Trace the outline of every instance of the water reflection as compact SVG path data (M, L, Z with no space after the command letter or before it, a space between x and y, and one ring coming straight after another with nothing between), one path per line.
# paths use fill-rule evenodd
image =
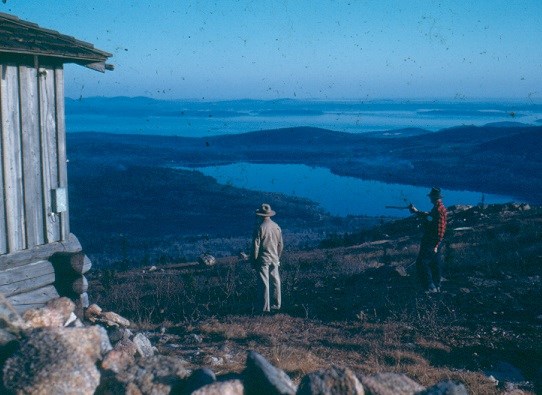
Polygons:
M334 215L341 216L354 215L377 216L389 216L404 217L409 215L408 210L389 209L385 206L406 206L410 202L414 203L418 208L429 210L431 206L427 194L430 188L399 184L392 184L335 175L325 168L311 167L305 165L283 164L261 164L238 163L229 165L205 167L194 169L214 178L221 184L228 184L236 187L269 192L276 192L310 199L320 204L322 208ZM482 202L487 204L509 202L515 200L511 197L468 191L443 190L444 201L447 206L458 204L476 205Z

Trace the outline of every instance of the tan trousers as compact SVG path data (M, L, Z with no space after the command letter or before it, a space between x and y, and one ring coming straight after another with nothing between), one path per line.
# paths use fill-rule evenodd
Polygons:
M269 265L265 264L260 266L259 271L259 291L258 293L260 306L263 306L262 311L267 312L280 309L281 305L281 282L279 272L279 264L271 264Z

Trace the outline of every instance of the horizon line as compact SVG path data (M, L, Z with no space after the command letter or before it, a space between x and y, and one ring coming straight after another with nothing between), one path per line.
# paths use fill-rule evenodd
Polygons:
M177 101L207 103L215 103L237 101L255 101L272 102L287 101L310 102L353 102L358 103L369 102L377 102L413 103L420 102L425 103L432 102L455 103L468 103L493 102L497 103L510 102L528 102L531 104L542 104L542 98L532 99L533 98L505 97L492 97L454 98L441 97L427 98L420 97L418 98L390 98L383 97L370 99L366 98L296 98L289 97L273 98L249 98L251 97L238 98L158 98L150 96L138 95L134 96L124 95L117 95L113 96L99 95L80 97L77 98L66 95L65 98L77 101L81 100L98 98L107 99L139 99L143 98L158 101Z

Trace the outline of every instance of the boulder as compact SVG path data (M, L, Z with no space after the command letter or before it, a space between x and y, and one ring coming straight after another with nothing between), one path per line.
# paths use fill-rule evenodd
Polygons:
M9 331L0 328L0 351L2 347L13 341L18 339L18 337Z
M32 330L26 338L21 341L19 350L6 360L3 372L3 383L6 389L16 393L49 394L93 394L100 383L100 375L96 367L96 362L101 356L101 330L97 326L88 328L49 328Z
M185 368L186 362L178 358L166 356L155 356L148 358L141 358L125 369L115 374L109 373L102 380L99 387L96 391L96 395L139 394L167 395L171 393L180 393L185 379L190 375L190 371Z
M362 383L367 393L374 395L411 395L424 390L425 388L403 374L389 373L381 373L362 378Z
M107 353L112 350L112 346L108 336L107 332L104 328L100 326L96 326L98 329L100 333L100 345L101 355L102 357Z
M451 381L443 381L422 391L416 393L416 395L468 395L466 388L463 384L458 384Z
M198 258L198 263L205 266L212 266L216 264L216 260L215 257L209 254L206 253L201 255Z
M85 318L91 322L96 322L96 319L101 315L102 311L102 310L99 306L95 304L91 304L88 308L85 309L85 313L84 314Z
M297 389L287 374L283 371L275 367L261 355L254 351L249 351L247 358L246 368L244 373L245 377L245 386L247 393L260 394L295 394Z
M150 341L146 336L141 333L139 333L134 336L133 341L135 345L138 354L142 357L150 357L154 355L154 351L152 345Z
M135 364L135 356L137 352L137 347L131 340L127 339L123 339L118 342L112 350L106 354L101 364L102 368L106 370L110 370L115 373L119 373L120 371L124 370L129 366Z
M10 302L4 295L0 293L0 330L3 330L12 335L17 336L20 334L21 330L28 326L14 308Z
M191 393L193 395L245 395L243 383L237 379L233 379L235 380L230 380L209 384Z
M75 309L75 304L68 297L61 297L49 301L44 307L36 309L30 309L25 312L22 317L29 327L35 328L52 327L62 327L66 325L74 313Z
M113 312L103 312L101 308L95 304L91 304L85 311L84 315L86 319L92 323L99 323L104 325L107 327L129 327L131 322L118 314Z
M133 334L129 329L121 327L110 327L107 329L109 338L112 343L116 343L123 339L128 339L133 336Z
M201 368L194 371L187 380L183 388L183 393L191 394L195 391L205 386L213 383L216 381L216 377L214 373L211 369L207 368Z
M360 395L364 395L364 388L354 373L350 369L333 366L326 369L322 369L307 375L302 379L297 392L297 395L316 395L339 394Z
M118 314L113 312L103 312L99 317L99 321L103 322L104 323L108 326L116 326L129 327L131 322Z

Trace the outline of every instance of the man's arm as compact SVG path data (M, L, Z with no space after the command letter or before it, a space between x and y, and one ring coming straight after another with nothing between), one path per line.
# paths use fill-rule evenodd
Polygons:
M277 251L279 258L281 257L283 250L283 241L282 232L279 228L279 233L278 242Z
M253 238L251 256L252 263L255 264L258 259L259 255L260 245L261 241L260 234L260 230L258 229L254 231Z
M427 212L422 211L418 210L412 203L408 206L409 211L413 214L415 214L420 217L426 217L430 214Z

